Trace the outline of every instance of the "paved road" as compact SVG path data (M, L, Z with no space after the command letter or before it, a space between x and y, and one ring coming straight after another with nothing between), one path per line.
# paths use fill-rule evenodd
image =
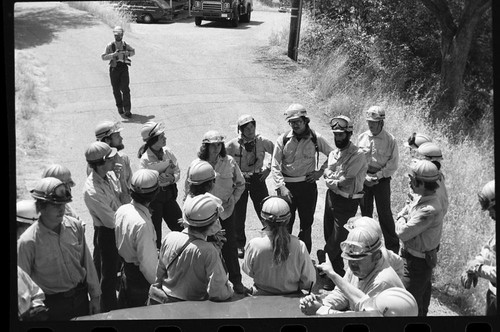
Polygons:
M284 110L290 103L298 101L260 60L261 48L268 45L271 33L289 24L289 15L273 11L254 11L251 22L234 29L222 23L204 21L201 27L195 27L192 17L172 23L152 24L131 24L131 31L126 31L124 40L136 49L130 69L133 119L124 120L117 114L108 77L108 65L99 57L113 37L111 28L86 13L69 7L64 3L18 3L15 13L15 48L33 51L45 70L47 77L47 94L52 103L48 134L49 161L66 165L72 172L76 186L73 190L74 200L72 204L81 217L91 226L91 218L83 202L82 189L86 175L84 153L86 146L94 140L94 127L101 119L123 120L124 152L130 156L133 170L138 169L137 151L142 143L140 132L142 124L149 120L166 122L167 144L177 156L181 169L180 188L184 182L186 166L196 157L203 133L211 129L219 130L229 139L236 136L236 120L241 114L250 113L256 118L258 132L273 140L288 127L282 116ZM247 224L247 238L258 236L261 226L250 203ZM319 199L315 233L318 239L322 238L323 191ZM333 140L326 127L319 128L319 121L312 120L312 126ZM92 251L93 227L87 227L87 240ZM317 241L313 248L313 253L324 243ZM244 284L251 285L244 274ZM164 225L163 234L169 229ZM320 188L326 188L321 180ZM45 165L40 165L40 173ZM293 233L298 234L298 226Z

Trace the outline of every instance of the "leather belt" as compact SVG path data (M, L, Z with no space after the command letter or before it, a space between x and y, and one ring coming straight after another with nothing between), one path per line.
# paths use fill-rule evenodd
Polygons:
M244 172L242 171L243 176L246 177L250 177L254 175L259 175L263 173L259 172Z
M304 182L306 180L306 176L290 177L284 176L284 182Z
M357 193L355 194L348 194L342 191L338 190L334 191L334 190L331 191L334 192L334 193L348 199L358 199L363 197L364 196L364 192Z
M402 250L408 251L406 252L413 256L419 258L425 259L426 256L425 253L422 253L410 248L405 248Z

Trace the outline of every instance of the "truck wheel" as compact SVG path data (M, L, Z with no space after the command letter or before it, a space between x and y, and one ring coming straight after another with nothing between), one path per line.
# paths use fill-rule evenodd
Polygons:
M143 17L143 22L146 23L152 23L153 21L153 17L151 15L147 14L146 13Z
M195 17L195 24L196 26L200 26L202 22L202 18L200 17Z
M249 23L251 19L251 9L250 5L248 5L246 14L242 15L240 21L245 23Z
M238 27L239 23L239 18L240 18L239 14L239 10L237 9L235 9L235 13L233 19L231 21L231 26L234 27Z

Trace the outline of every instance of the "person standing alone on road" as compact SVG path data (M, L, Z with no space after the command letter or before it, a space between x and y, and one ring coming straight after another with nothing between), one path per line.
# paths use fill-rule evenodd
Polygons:
M143 126L141 130L141 135L145 144L140 147L137 155L140 159L140 167L143 168L156 170L159 174L159 183L160 189L155 199L151 202L150 207L152 210L152 219L157 238L156 245L159 250L162 238L162 218L171 231L182 231L183 227L178 222L182 216L182 212L176 200L178 195L177 183L180 178L180 169L176 158L171 149L166 146L165 126L163 122L158 122L148 121Z
M238 257L243 259L244 253L244 248L246 243L245 226L248 199L249 193L252 200L254 208L258 217L260 217L260 213L261 201L268 196L268 190L265 182L270 172L270 162L264 168L264 161L266 154L272 155L274 148L273 142L266 138L256 133L256 121L251 115L242 115L238 120L238 127L239 137L233 139L226 144L226 148L227 154L233 157L238 164L245 178L245 189L235 206L234 214L236 239L238 248Z
M372 106L366 112L366 118L369 129L358 136L358 147L362 149L366 156L368 164L368 168L363 190L365 193L360 202L361 212L362 216L373 217L373 202L375 199L380 224L382 229L387 249L391 250L397 254L399 251L399 241L395 231L395 227L391 207L391 187L390 189L391 176L397 171L399 160L399 153L397 143L393 135L384 130L385 110L379 106Z
M107 45L105 51L101 56L102 60L109 61L109 70L111 83L116 105L120 115L128 118L132 117L131 110L130 90L129 85L130 81L128 68L131 64L130 57L135 55L135 50L123 40L124 30L121 26L116 26L113 30L115 40Z
M287 229L292 233L296 210L298 210L300 221L299 239L303 241L310 253L312 247L311 230L314 219L318 193L316 181L322 177L327 165L328 159L324 162L320 169L316 171L319 161L319 151L327 156L333 151L331 147L323 137L312 130L309 126L310 120L303 105L297 104L291 104L284 113L285 119L292 128L292 130L279 136L273 152L271 174L279 195L290 204L291 216Z

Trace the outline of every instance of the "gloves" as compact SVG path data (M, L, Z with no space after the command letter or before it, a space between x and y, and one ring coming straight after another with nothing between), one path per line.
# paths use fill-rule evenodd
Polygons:
M470 289L471 285L475 288L478 282L478 278L477 273L468 271L464 271L461 276L461 282L462 286L466 289Z
M224 244L227 240L225 236L225 230L220 230L215 234L213 235L214 243L219 249L223 249L222 248Z

